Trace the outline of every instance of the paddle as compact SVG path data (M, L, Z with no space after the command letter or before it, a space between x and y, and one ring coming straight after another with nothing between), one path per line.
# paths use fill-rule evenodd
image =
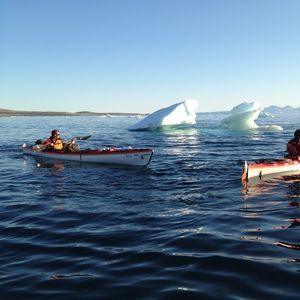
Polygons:
M73 141L73 139L80 140L86 140L90 138L91 136L92 135L87 135L89 136L76 137L72 139Z
M32 146L32 150L36 152L41 152L46 150L51 147L50 146L50 145L37 144L37 145ZM76 143L76 140L86 140L90 138L92 136L90 135L86 136L84 136L76 137L72 138L72 140L68 142L64 143L67 145L74 144Z

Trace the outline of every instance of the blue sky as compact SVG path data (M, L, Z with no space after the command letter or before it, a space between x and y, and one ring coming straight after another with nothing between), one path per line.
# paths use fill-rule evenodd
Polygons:
M262 106L277 105L300 106L300 17L300 1L295 0L92 0L0 0L0 108L30 110L76 111L86 110L100 112L134 112L149 113L166 106L191 98L199 100L198 112L227 110L244 101L258 101Z

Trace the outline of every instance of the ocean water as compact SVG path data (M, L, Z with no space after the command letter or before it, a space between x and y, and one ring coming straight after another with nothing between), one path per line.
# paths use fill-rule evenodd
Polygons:
M300 120L298 115L282 115L258 120L257 124L275 124L283 127L284 131L232 131L223 129L219 124L224 115L215 113L197 114L197 125L192 128L160 131L130 132L125 129L139 120L134 118L66 117L0 117L0 187L0 299L108 299L299 299L300 289L300 252L292 248L280 247L277 242L299 245L300 203L300 177L274 178L255 181L243 187L241 180L243 161L282 158L285 152L285 145L299 126ZM59 128L66 141L74 136L92 134L90 140L79 142L82 148L118 146L147 147L153 148L155 152L150 165L144 168L56 162L39 162L32 158L21 155L21 146L24 142L33 143L36 139L48 137L51 129Z

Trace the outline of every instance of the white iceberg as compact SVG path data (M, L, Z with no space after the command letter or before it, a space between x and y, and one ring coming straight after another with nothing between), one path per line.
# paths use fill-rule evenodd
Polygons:
M274 116L268 112L263 112L261 113L260 113L259 117L262 118L273 118Z
M226 128L233 130L245 130L253 129L276 130L282 130L282 127L276 125L272 125L258 126L255 121L263 110L258 102L254 101L255 102L244 102L236 106L230 111L231 115L220 122Z
M129 127L128 130L144 130L158 128L165 126L183 125L194 124L196 123L196 115L195 111L198 106L198 101L191 99L187 100L156 111L146 117L137 123Z

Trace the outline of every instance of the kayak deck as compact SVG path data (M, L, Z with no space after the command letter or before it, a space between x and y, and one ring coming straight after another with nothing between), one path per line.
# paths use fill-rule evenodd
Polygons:
M149 164L153 155L153 149L135 148L114 148L92 149L87 149L73 152L69 152L50 150L43 151L41 152L33 151L31 146L24 144L22 148L24 153L32 156L44 158L50 158L55 159L82 162L98 163L107 164L117 164L139 166L145 166Z
M293 160L288 159L284 160L281 160L272 162L256 163L249 163L245 160L244 165L242 177L242 181L246 181L251 178L256 177L262 178L262 176L280 173L286 173L299 174L300 172L300 160Z

